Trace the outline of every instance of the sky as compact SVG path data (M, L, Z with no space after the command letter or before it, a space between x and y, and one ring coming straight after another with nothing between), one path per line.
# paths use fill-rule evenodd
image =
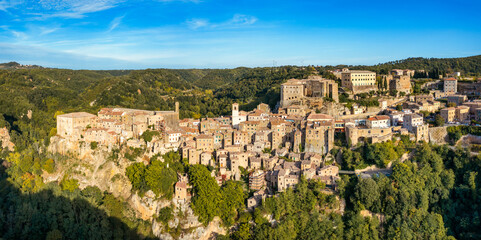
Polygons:
M156 68L224 68L293 65L335 65L340 64L369 65L412 57L461 57L481 54L481 0L410 0L370 1L348 0L342 1L328 0L298 1L282 0L138 0L134 1L118 0L0 0L0 62L16 61L22 64L35 64L47 67L79 69L133 69Z

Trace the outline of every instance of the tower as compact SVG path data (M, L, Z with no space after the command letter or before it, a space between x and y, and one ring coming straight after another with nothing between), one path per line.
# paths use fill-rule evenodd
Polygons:
M238 103L234 103L233 105L232 103L232 118L231 116L232 121L232 125L234 128L238 128L239 123L246 121L246 116L245 114L241 115L239 113L239 105Z
M179 113L179 102L175 102L175 112L178 113Z
M232 103L232 117L238 117L239 115L239 105L238 103L234 103L233 105Z

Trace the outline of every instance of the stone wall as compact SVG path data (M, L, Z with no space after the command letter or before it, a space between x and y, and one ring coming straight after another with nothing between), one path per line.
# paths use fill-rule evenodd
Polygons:
M446 126L444 127L437 127L429 128L429 139L431 143L436 144L444 144L448 143L448 137L447 128Z
M171 111L167 111L163 112L157 112L160 113L163 117L165 122L165 126L170 129L174 130L178 128L179 120L179 112Z

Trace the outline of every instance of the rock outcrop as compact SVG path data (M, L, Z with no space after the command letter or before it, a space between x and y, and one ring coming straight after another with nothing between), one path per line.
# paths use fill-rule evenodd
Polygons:
M10 151L14 151L15 144L10 141L10 137L8 129L5 126L4 128L0 128L0 137L1 147Z

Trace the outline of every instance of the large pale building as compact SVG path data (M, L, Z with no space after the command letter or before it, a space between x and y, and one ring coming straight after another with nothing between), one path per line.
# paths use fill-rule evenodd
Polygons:
M453 78L446 78L448 79L444 79L444 91L446 95L450 95L458 93L457 92L457 79Z
M398 93L403 92L406 94L410 94L412 92L412 88L411 84L410 77L409 75L395 75L397 76L393 76L393 78L389 83L389 89L392 90L396 90Z
M337 83L333 80L325 79L319 76L310 76L306 79L290 79L285 83L281 84L281 107L285 108L293 104L300 105L305 98L322 98L326 97L331 98L336 102L338 102L338 87Z
M93 124L96 120L97 116L96 115L84 112L76 112L72 113L64 114L57 116L57 134L63 137L70 137L75 134L78 133L78 134L82 131L88 126Z
M376 74L375 72L359 70L352 70L344 69L341 75L342 87L346 88L351 91L355 94L360 93L374 91L378 90L376 79Z

